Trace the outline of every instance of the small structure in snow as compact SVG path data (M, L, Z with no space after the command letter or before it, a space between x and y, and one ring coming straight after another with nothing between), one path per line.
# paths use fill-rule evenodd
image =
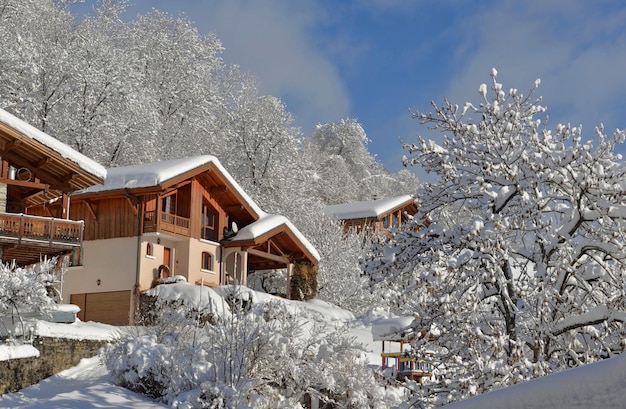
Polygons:
M382 349L381 356L382 360L381 367L382 371L389 377L402 381L408 378L420 382L425 378L431 379L432 375L432 368L429 362L424 359L420 359L411 354L410 346L408 344L411 340L419 338L422 334L416 332L412 324L414 320L413 317L393 317L395 318L380 319L373 323L372 328L373 341L382 341Z

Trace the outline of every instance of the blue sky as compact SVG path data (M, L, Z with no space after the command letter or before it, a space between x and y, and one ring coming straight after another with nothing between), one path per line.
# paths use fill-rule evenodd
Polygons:
M130 0L132 15L156 8L176 16L183 13L193 21L202 33L214 32L225 46L224 59L254 73L258 79L260 91L281 98L305 134L309 134L315 125L349 117L356 118L363 126L370 140L369 149L390 171L400 170L403 151L399 139L412 143L417 133L429 135L409 114L409 110L429 110L431 101L440 102L445 97L454 102L477 101L478 85L489 82L491 67L497 67L503 87L527 92L536 78L543 80L538 92L547 106L551 127L562 121L582 126L587 139L593 139L593 128L602 122L607 133L626 126L626 4L618 0L528 0L522 1L412 0Z

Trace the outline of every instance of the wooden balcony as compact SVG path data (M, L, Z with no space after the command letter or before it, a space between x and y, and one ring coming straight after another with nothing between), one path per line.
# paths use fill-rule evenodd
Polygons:
M144 233L151 232L163 232L172 233L188 237L190 236L190 219L170 213L164 212L157 213L156 211L147 211L144 215Z
M52 247L53 246L81 247L84 227L83 221L76 221L61 219L26 215L22 214L0 213L0 240L14 242L18 244L32 244Z
M80 262L78 258L82 244L84 228L83 221L75 221L62 219L1 212L0 217L0 244L2 261L9 262L13 260L19 265L26 265L38 262L43 257L51 257L57 255L73 253L73 262L74 266Z

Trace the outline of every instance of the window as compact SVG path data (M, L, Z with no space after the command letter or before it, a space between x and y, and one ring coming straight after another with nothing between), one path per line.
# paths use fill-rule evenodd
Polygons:
M162 198L162 212L166 213L175 214L176 214L176 194L174 193Z
M148 241L146 248L146 257L152 257L153 259L154 255L153 244L149 242Z
M201 267L202 270L207 270L211 271L213 268L213 258L211 253L206 252L202 252L202 256Z
M206 240L217 241L218 239L216 222L217 220L216 213L205 201L202 207L202 217L201 238Z

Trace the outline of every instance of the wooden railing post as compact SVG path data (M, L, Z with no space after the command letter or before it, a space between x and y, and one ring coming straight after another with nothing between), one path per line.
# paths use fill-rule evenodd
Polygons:
M48 238L49 246L52 247L52 243L54 235L54 223L55 219L53 218L51 218L49 226Z
M24 233L23 228L23 214L20 214L19 222L18 235L18 242L20 245L22 241L22 237Z

